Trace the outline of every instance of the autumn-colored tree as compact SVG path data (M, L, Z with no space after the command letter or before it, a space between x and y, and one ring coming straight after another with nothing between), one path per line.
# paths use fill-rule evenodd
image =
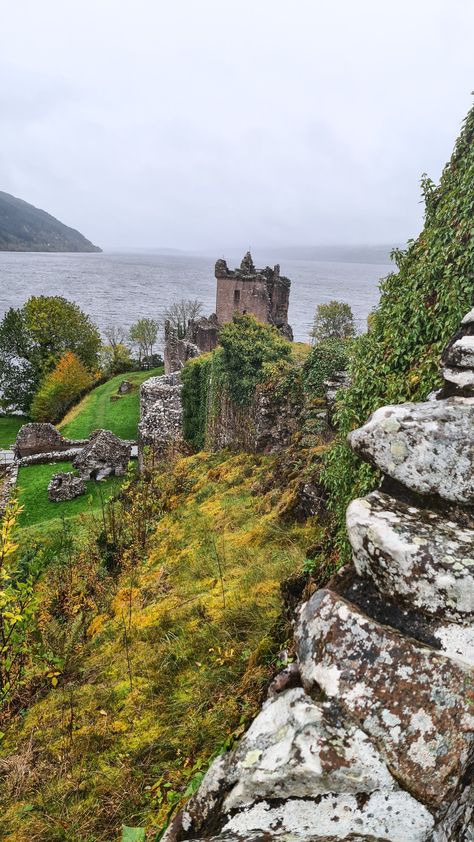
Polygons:
M61 418L69 406L77 400L79 396L90 388L94 382L94 377L75 354L67 351L61 358L52 372L45 377L31 404L31 417L36 421L56 421Z

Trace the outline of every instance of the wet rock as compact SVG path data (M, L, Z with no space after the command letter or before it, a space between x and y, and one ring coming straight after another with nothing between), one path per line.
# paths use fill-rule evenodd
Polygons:
M421 495L437 494L447 500L470 504L474 503L474 398L456 397L435 402L431 401L417 404L411 403L384 407L376 411L363 427L350 433L348 438L351 448L362 458L372 463L389 476Z
M86 493L86 486L84 480L71 472L59 472L52 477L48 486L48 496L50 501L57 502L62 502L71 500Z
M353 550L353 559L357 572L372 579L380 592L391 598L401 598L428 615L444 617L454 621L468 624L474 622L474 532L433 511L406 504L377 490L363 499L356 499L349 505L346 516L348 536Z
M320 590L303 606L296 632L302 682L308 691L319 686L329 698L337 698L340 704L374 742L398 781L417 798L427 804L438 808L454 797L461 784L461 780L474 759L474 692L473 673L463 666L372 620L330 590Z
M131 455L131 443L123 440L110 431L106 430L97 430L91 437L89 442L75 458L72 465L78 470L82 478L100 480L110 475L120 476L125 474Z

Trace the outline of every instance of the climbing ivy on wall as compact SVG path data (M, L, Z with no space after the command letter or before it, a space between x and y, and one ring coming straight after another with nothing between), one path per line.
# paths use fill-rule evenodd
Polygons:
M209 420L218 415L221 400L224 395L237 407L249 406L255 393L256 386L268 377L269 366L289 360L291 356L291 344L278 333L272 326L261 323L251 316L235 316L233 321L223 327L219 334L220 347L213 352L188 361L182 371L183 436L197 450L204 449L206 442L206 433Z
M467 117L451 158L444 170L438 187L424 175L421 183L425 204L425 225L418 239L409 242L406 251L396 250L392 253L399 270L382 280L379 306L369 319L369 332L356 341L351 367L352 385L340 399L337 421L340 432L339 438L328 454L324 474L324 481L330 496L330 505L336 514L338 526L337 541L342 549L345 545L344 516L346 507L350 499L371 489L376 483L376 473L353 456L346 443L346 433L362 424L374 410L385 404L423 400L439 383L438 367L442 350L458 327L462 317L474 305L474 108Z
M203 449L205 445L210 375L212 364L212 354L205 354L190 361L185 365L181 373L181 378L183 386L182 393L183 417L183 435L185 440L197 450Z

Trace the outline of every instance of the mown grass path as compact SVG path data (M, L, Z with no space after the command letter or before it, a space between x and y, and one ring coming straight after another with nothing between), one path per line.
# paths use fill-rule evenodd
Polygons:
M9 449L15 441L18 431L22 425L28 422L27 418L23 416L5 416L0 416L0 449Z
M120 437L127 439L136 439L139 419L139 385L150 377L159 375L163 373L163 368L156 368L148 371L129 372L117 376L97 387L84 397L82 401L70 410L58 427L62 434L70 438L86 438L95 430L101 428L110 430ZM118 389L123 380L129 380L135 387L132 391L114 400L118 393Z

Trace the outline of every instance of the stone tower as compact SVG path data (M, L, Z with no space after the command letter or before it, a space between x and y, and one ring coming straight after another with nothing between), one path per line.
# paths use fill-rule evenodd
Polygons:
M251 314L263 322L275 325L288 339L293 340L292 330L288 323L288 310L291 281L280 274L280 268L278 264L272 268L268 266L263 269L256 270L250 252L246 252L239 268L231 271L224 259L217 260L215 267L215 275L217 283L216 304L217 324L222 325L232 320L234 314Z

